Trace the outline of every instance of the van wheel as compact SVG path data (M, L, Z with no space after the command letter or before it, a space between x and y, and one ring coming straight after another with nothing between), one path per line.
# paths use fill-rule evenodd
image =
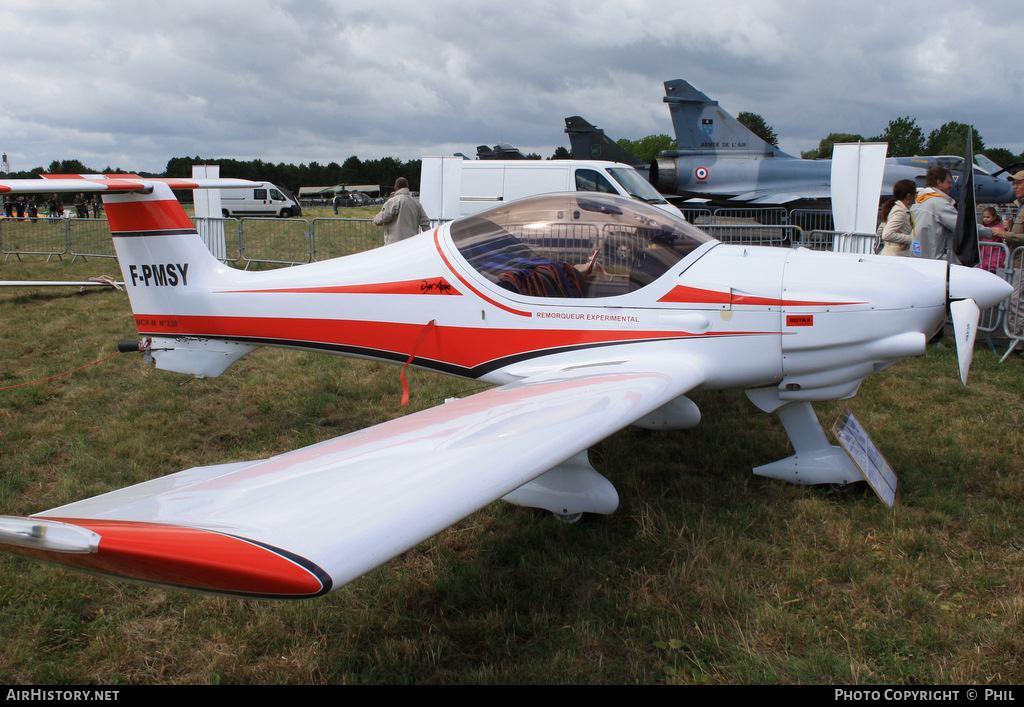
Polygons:
M223 208L222 213L223 218L230 218L230 214L228 210Z
M291 218L292 214L291 210L287 208L281 210L280 214L280 218Z

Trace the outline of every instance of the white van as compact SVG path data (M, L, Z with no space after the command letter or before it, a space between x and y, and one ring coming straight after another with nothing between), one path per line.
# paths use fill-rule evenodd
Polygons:
M431 219L471 215L503 203L543 193L578 191L606 192L639 199L679 217L681 212L665 200L634 168L627 164L595 160L452 160L452 158L424 157L421 175L421 202ZM458 179L459 202L457 215L451 213L445 183ZM447 174L442 162L461 168L458 176Z
M240 189L225 189L221 191L221 201L222 213L225 218L240 216L272 216L286 218L301 215L301 208L297 200L288 190L267 182L261 182L258 186Z

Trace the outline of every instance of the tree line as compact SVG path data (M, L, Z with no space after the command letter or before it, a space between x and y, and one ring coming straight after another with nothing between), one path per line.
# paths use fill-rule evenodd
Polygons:
M341 164L332 161L326 165L313 161L307 164L272 163L257 159L246 161L222 158L186 157L170 158L163 174L139 172L141 176L190 177L193 164L219 165L221 176L271 182L297 193L300 187L374 184L388 190L399 175L407 178L413 191L419 191L421 159L405 161L391 157L367 160L352 155ZM1007 167L1024 161L1024 153L1017 154L1006 148L986 146L983 138L973 125L950 121L931 131L926 138L915 117L905 116L890 120L881 135L866 138L861 135L835 132L823 137L817 149L800 153L803 159L831 159L834 144L846 142L888 142L890 157L941 155L963 155L968 127L973 131L974 154L982 154L1001 166ZM621 139L616 142L644 163L649 163L665 150L676 149L676 140L665 134L656 134L635 140ZM108 166L101 170L91 168L76 159L55 160L45 169L41 167L9 174L8 178L36 178L42 172L60 174L105 173L127 173L122 168ZM778 135L761 115L742 111L736 119L768 143L778 147ZM573 156L567 148L559 146L548 159L567 159ZM530 154L527 159L542 159L540 155Z
M258 160L243 161L219 158L205 158L197 156L173 158L168 161L166 170L162 177L190 177L192 164L220 165L220 176L270 182L285 187L295 193L303 186L378 185L388 192L398 177L403 176L407 178L413 191L419 191L421 160L404 161L391 157L368 160L362 160L356 156L351 156L340 165L333 161L324 166L315 161L298 165L281 163L275 164Z

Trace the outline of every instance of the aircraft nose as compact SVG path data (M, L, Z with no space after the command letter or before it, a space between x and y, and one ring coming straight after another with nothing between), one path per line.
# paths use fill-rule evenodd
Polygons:
M949 270L948 283L948 296L951 301L967 299L973 299L978 305L983 310L997 305L1011 294L1013 290L1012 286L1001 278L980 268L968 268L957 265L951 265Z

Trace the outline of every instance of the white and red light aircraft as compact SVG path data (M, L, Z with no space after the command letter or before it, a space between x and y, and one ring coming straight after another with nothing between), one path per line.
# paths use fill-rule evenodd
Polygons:
M143 582L214 593L283 598L314 597L344 585L496 499L539 507L570 518L584 512L611 514L619 500L613 487L587 461L587 448L627 425L681 429L697 425L701 414L687 392L742 387L759 409L778 413L795 449L793 456L756 468L755 473L799 483L850 483L861 475L843 451L829 444L809 403L854 396L863 378L906 356L923 354L928 338L952 311L965 381L979 310L1008 297L1011 286L991 274L938 261L723 245L681 220L636 200L596 193L549 194L510 203L386 247L324 262L265 272L241 272L216 260L200 239L170 188L243 187L241 180L157 180L117 175L0 182L0 191L101 192L145 356L162 369L214 377L261 344L394 361L497 384L485 392L272 458L195 468L23 518L0 517L0 548L37 558Z

